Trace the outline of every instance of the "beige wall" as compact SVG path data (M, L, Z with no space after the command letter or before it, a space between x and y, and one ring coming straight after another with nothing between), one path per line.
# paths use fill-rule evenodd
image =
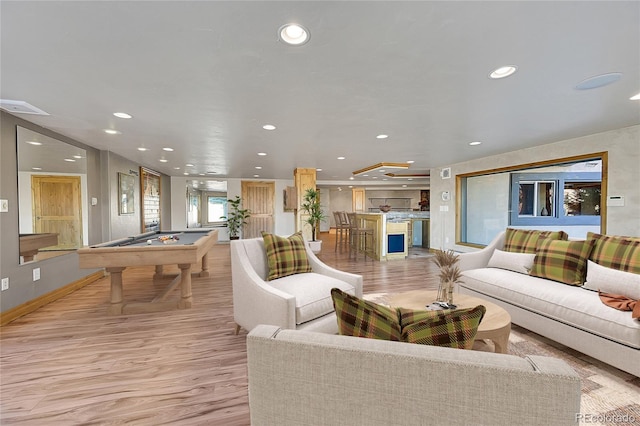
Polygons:
M640 236L640 125L563 141L493 156L473 160L444 167L451 167L451 179L440 179L441 167L431 171L431 247L469 251L468 247L455 245L456 208L455 204L456 196L456 175L555 159L599 152L608 152L608 196L621 195L625 197L625 207L607 207L606 234L616 235ZM444 191L449 191L451 195L450 201L446 202L442 201L440 195ZM441 212L441 206L449 210Z

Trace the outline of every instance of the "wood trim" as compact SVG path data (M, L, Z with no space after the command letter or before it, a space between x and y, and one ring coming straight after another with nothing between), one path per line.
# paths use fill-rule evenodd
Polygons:
M100 270L64 286L10 309L1 313L0 326L3 326L15 320L20 317L30 313L81 288L102 278L105 276L104 270Z

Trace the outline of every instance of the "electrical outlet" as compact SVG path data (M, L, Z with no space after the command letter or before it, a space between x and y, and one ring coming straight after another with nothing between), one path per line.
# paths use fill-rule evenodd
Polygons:
M37 268L33 269L33 281L36 281L40 279L40 268Z
M1 290L3 291L8 290L9 286L9 279L7 276L6 278L2 278L1 283Z
M8 212L8 200L5 199L1 199L0 202L0 212Z

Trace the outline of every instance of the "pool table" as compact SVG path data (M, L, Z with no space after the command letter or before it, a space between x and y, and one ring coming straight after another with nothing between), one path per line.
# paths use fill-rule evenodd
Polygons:
M38 253L40 249L47 247L58 245L58 233L39 233L37 234L19 234L20 250L20 254L23 258L24 262L32 261Z
M174 308L183 309L192 307L191 274L192 265L201 262L201 270L197 275L204 278L209 276L207 261L210 249L218 242L218 230L199 230L195 231L164 231L148 232L132 237L124 238L77 250L80 268L104 268L111 276L111 302L108 314L115 315L127 313L152 312ZM180 272L158 296L149 303L133 303L125 304L123 300L123 289L122 274L126 267L133 266L155 265L154 281L164 278L163 265L173 265L178 264ZM180 284L181 296L178 303L164 300Z

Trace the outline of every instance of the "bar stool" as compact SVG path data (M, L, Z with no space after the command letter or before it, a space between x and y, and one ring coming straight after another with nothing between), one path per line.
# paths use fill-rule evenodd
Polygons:
M349 233L349 224L348 219L345 212L337 211L333 212L336 225L336 237L335 250L336 252L339 245L342 251L342 246L348 243Z
M369 245L372 245L374 236L373 229L365 228L360 227L355 213L346 213L349 224L349 242L350 246L349 257L351 257L351 252L355 250L355 254L354 258L357 260L358 251L362 251L362 252L366 261L367 252Z

